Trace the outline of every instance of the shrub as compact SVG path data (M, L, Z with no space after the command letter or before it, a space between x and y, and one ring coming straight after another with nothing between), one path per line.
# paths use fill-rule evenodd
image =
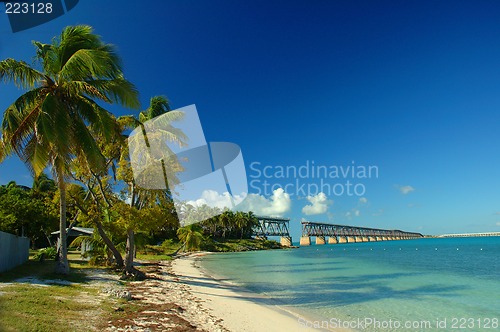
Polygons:
M57 255L57 250L53 247L46 247L48 248L43 248L38 251L34 256L34 259L39 261L43 261L45 259L56 259Z

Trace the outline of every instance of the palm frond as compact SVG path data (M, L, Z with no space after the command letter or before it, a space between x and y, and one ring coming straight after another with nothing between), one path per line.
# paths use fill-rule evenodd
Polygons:
M104 51L91 49L79 49L66 62L59 72L60 79L69 80L82 80L88 78L89 76L95 78L102 77L100 78L116 79L121 73L119 68L114 61L113 57Z
M0 79L7 83L12 81L17 87L24 88L34 88L36 83L41 81L45 78L44 74L33 68L23 61L19 61L9 58L0 62Z
M138 99L139 93L136 87L122 76L115 77L117 78L106 80L89 80L88 84L94 87L104 95L106 96L110 103L115 102L123 106L134 109L138 109L140 106L139 97Z

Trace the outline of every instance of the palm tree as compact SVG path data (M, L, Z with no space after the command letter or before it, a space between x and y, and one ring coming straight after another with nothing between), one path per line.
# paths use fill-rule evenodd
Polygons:
M244 238L243 237L244 231L249 221L247 214L241 211L237 211L234 215L235 223L240 232L240 239Z
M33 182L32 187L33 192L37 193L48 192L55 192L57 187L55 181L49 178L45 173L41 173L39 176L35 177Z
M152 157L146 154L146 159L141 160L144 164L144 171L141 176L148 177L150 182L158 182L157 175L154 171L159 162L161 163L163 180L168 189L164 190L154 190L139 187L135 182L134 178L130 176L130 172L122 172L126 176L120 176L129 184L130 200L130 206L139 210L151 203L159 202L157 200L171 197L166 176L167 176L167 166L171 166L169 180L175 179L175 171L180 169L177 159L173 158L174 154L170 151L165 143L166 141L175 142L181 146L185 145L187 138L182 131L172 126L172 122L183 118L183 113L179 111L172 111L168 99L164 96L155 96L150 99L150 104L148 108L140 113L138 119L133 116L122 116L117 119L123 126L134 129L138 127L142 128L142 135L133 135L132 139L143 139L147 142L147 146L162 146L165 150L164 156L156 156ZM130 273L135 273L133 266L133 261L135 249L134 232L133 226L127 230L127 241L125 263L125 272ZM146 128L147 122L155 127L155 132L147 132ZM128 148L122 150L122 162L125 157ZM164 164L167 159L168 165ZM144 151L134 151L141 153Z
M234 218L234 213L230 210L226 210L218 216L219 225L221 226L222 230L222 236L225 240L226 236L226 231L230 233L234 225L233 226Z
M14 84L26 90L5 112L2 124L0 160L9 154L16 153L36 177L47 167L51 166L60 194L60 250L56 272L65 274L69 272L66 243L66 187L72 159L77 158L86 162L90 168L99 170L105 167L104 159L94 137L101 136L109 140L115 135L118 127L114 116L99 105L98 101L109 103L115 102L127 107L139 108L138 92L135 87L123 77L120 60L112 45L103 43L100 37L93 33L91 26L80 25L65 27L60 36L48 44L33 42L36 49L35 59L37 64L31 66L25 62L9 58L0 62L0 79Z
M196 224L191 224L184 227L178 229L177 234L179 239L183 244L184 248L188 251L195 250L199 249L201 243L203 239L202 229L200 225Z

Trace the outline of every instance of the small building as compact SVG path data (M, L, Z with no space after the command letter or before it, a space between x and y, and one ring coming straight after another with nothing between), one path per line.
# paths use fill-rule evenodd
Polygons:
M82 236L92 236L94 232L94 228L74 227L70 228L72 229L66 229L67 235L67 245L71 244L77 237ZM81 254L83 257L87 254L86 253L92 250L92 244L88 241L84 240L81 244ZM56 231L51 233L52 236L58 236L58 244L59 242L59 235L60 231Z

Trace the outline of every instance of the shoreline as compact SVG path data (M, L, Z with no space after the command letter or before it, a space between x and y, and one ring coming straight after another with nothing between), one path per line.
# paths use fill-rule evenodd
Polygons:
M189 287L189 293L201 300L202 306L208 309L216 317L220 319L219 323L226 329L230 331L243 331L247 332L268 331L299 331L303 332L316 331L329 331L325 329L306 327L304 323L300 324L300 320L315 321L308 315L302 315L296 312L282 308L279 304L272 303L272 299L264 295L249 291L218 277L211 276L196 263L206 254L214 254L203 252L189 255L175 259L171 266L172 271L181 282Z

